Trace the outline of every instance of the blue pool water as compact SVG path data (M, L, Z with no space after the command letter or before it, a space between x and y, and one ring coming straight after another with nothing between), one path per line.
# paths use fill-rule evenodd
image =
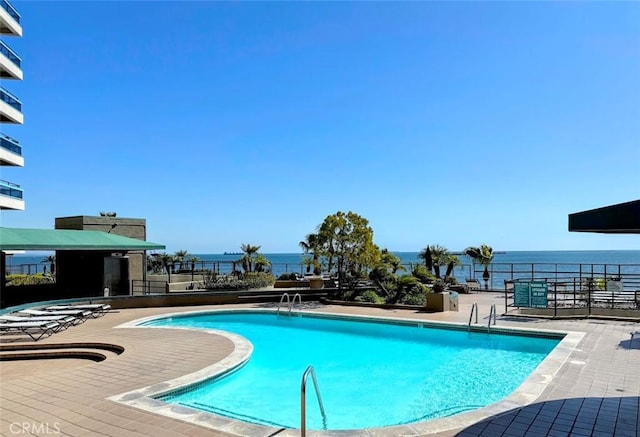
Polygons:
M557 344L559 339L468 332L464 331L318 317L278 316L272 313L238 312L183 316L155 320L145 325L218 329L240 334L254 345L253 354L246 364L233 373L197 385L190 389L163 396L163 400L255 423L292 428L300 427L300 387L302 375L308 365L313 364L327 415L326 427L321 417L310 377L307 390L307 425L309 429L355 429L396 425L452 415L485 406L506 397L518 387Z

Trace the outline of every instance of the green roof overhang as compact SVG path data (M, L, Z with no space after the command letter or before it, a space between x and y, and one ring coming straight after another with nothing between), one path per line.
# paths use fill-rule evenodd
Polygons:
M109 250L120 251L165 249L164 245L154 243L99 231L83 230L71 230L12 228L0 227L0 250Z

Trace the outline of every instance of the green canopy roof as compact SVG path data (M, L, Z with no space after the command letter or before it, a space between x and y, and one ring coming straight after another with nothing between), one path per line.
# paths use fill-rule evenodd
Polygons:
M0 227L0 250L120 250L124 251L135 250L148 250L165 249L164 245L154 243L99 231L81 230L66 230L11 228Z

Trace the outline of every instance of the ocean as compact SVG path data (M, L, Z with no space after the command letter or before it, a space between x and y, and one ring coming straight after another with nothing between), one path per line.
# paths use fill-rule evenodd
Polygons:
M604 251L512 251L496 253L492 264L489 269L491 275L489 287L499 289L504 286L504 280L522 278L534 278L555 281L572 280L572 278L590 276L600 277L623 276L627 282L640 284L640 250L635 251L631 250L623 251L608 250ZM42 272L45 266L49 268L48 263L43 263L45 255L16 254L7 258L7 271L17 273ZM286 272L294 272L305 273L302 263L303 255L298 253L263 254L272 264L272 272L277 276ZM469 278L481 279L483 268L479 265L474 265L469 257L460 254L461 266L456 267L453 275L460 283ZM220 261L218 268L223 272L231 268L231 262L239 259L242 255L208 254L192 254L204 261ZM422 263L418 256L418 252L395 252L409 272L411 264Z

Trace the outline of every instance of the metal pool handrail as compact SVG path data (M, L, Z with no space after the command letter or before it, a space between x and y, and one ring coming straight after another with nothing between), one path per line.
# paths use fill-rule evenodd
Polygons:
M496 323L496 312L497 314L496 305L492 303L489 316L488 326L488 330L490 331L492 318L493 316L493 325L497 324Z
M300 311L301 309L302 311L302 302L300 293L296 293L293 297L291 304L289 308L289 313L291 313L291 311L294 307L295 306L296 298L298 298Z
M280 311L280 308L285 298L286 298L287 306L290 312L291 304L290 298L288 294L289 293L284 293L282 296L278 305L276 314L279 315Z
M475 312L475 322L477 325L478 321L478 307L477 302L474 302L472 305L470 315L468 325L470 331L470 328L472 320L474 314Z
M306 436L306 383L308 375L311 374L318 402L322 416L323 420L323 428L326 429L327 425L327 419L320 393L315 373L313 366L309 365L305 371L302 377L301 388L301 436L304 437Z

